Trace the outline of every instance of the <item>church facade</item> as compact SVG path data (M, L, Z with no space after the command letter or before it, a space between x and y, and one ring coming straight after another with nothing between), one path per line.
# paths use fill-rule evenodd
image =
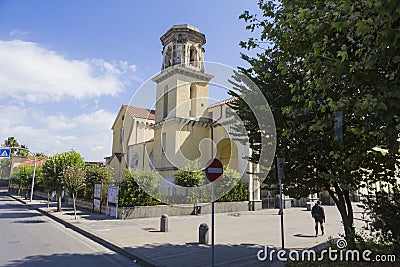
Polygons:
M228 104L233 99L228 99L209 105L209 82L213 79L212 75L206 73L204 65L204 50L203 46L206 42L205 35L196 28L186 24L172 26L161 38L162 47L162 63L161 72L152 79L156 86L155 110L123 104L112 126L113 136L112 155L106 159L107 164L114 169L114 177L117 181L122 177L124 169L128 168L142 170L155 170L166 179L172 182L174 173L183 166L185 160L193 160L197 159L201 162L206 162L211 159L218 158L225 166L235 170L243 175L242 179L249 185L250 196L249 200L257 206L261 207L259 178L252 174L257 172L257 166L247 161L246 157L251 153L249 147L233 139L234 127L235 120Z

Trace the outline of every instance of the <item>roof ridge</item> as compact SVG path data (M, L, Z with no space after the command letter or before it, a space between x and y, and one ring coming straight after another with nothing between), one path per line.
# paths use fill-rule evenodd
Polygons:
M211 108L219 106L224 104L229 103L235 100L237 98L235 97L230 97L230 98L223 100L217 102L208 106L208 108Z

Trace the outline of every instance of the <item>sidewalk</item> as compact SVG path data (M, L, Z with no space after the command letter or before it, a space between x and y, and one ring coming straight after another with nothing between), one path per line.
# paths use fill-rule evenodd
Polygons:
M169 232L159 232L160 218L149 218L126 220L117 220L104 215L92 214L87 211L77 210L78 220L74 219L72 207L64 207L63 212L55 212L55 203L51 203L51 207L47 209L47 201L35 200L30 202L19 197L11 196L14 198L37 209L46 215L117 252L135 260L143 266L211 266L211 246L198 245L198 231L200 224L207 223L211 229L211 215L185 216L177 216L169 217ZM270 248L281 248L280 218L277 208L259 211L234 213L215 214L215 266L280 266L280 262L260 262L257 258L257 252L266 245ZM291 208L284 211L285 248L298 250L310 248L325 242L330 238L338 238L343 232L339 213L335 206L325 206L326 217L325 236L314 237L314 223L309 212L304 208ZM361 218L361 209L354 205L355 218ZM359 220L354 221L357 230L366 224Z

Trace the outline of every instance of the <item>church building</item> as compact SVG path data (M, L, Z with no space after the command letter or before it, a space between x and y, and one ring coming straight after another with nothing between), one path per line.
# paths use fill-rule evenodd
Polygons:
M205 51L203 47L206 42L205 35L196 28L185 24L172 26L161 38L162 48L162 63L161 72L151 79L156 86L155 110L127 105L122 105L112 127L113 134L112 155L106 159L106 163L114 169L114 177L117 181L122 177L124 169L128 168L142 170L154 170L168 180L173 182L174 173L183 166L185 159L193 160L198 158L200 162L206 162L213 158L217 158L226 166L237 171L243 175L242 180L249 184L250 200L256 209L261 208L259 179L252 173L257 173L257 166L244 159L251 153L249 147L233 139L232 134L235 121L232 111L228 105L232 98L211 104L209 102L209 82L213 80L213 75L207 74L204 64L204 57Z

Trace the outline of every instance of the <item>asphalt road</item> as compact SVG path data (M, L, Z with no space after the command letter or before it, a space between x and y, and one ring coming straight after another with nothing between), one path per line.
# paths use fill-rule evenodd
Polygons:
M88 239L45 216L35 210L31 209L7 196L4 192L0 192L0 266L8 267L9 266L39 267L52 266L83 266L88 267L93 266L98 267L105 266L109 267L114 266L140 266L135 264L129 259L110 250Z

